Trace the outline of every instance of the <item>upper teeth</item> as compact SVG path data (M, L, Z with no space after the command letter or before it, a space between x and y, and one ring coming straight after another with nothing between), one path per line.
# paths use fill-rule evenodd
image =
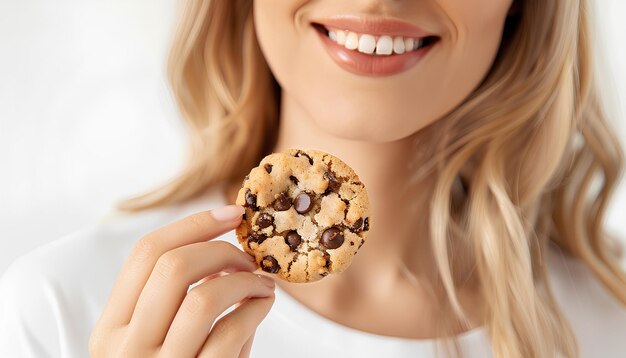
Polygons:
M387 35L377 36L366 34L360 34L350 31L337 30L333 29L328 29L328 35L331 40L341 45L350 50L357 50L361 53L383 55L390 55L393 53L400 54L418 49L424 44L422 39L398 36L391 37Z

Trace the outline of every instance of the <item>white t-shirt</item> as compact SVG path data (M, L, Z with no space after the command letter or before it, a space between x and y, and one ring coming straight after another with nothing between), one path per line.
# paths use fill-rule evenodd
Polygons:
M90 334L106 302L120 268L136 241L145 234L186 215L224 205L226 201L220 191L214 191L206 196L185 204L134 214L116 214L89 228L43 246L15 261L0 279L0 357L88 357L87 345ZM433 357L435 352L434 340L419 340L377 335L346 327L322 316L309 309L277 286L275 303L267 316L257 329L251 354L253 358L310 357ZM626 309L610 296L584 265L551 249L548 255L550 276L557 302L574 329L579 341L582 357L626 357ZM459 335L461 347L466 357L491 357L488 337L484 328L480 327ZM239 245L232 231L218 238Z

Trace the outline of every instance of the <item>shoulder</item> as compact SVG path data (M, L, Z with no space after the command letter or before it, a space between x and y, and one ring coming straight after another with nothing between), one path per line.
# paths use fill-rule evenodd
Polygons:
M176 215L169 210L158 210L150 212L129 214L121 213L112 213L97 223L72 234L58 239L37 248L13 261L2 277L2 287L4 291L11 287L10 294L31 293L35 290L40 290L45 286L53 287L56 291L66 289L74 289L82 287L102 286L103 280L108 279L102 274L108 275L121 265L127 254L138 239L147 233L174 220Z
M108 263L102 256L93 255L98 250L121 252L120 242L111 242L111 245L101 245L101 240L105 236L98 227L91 227L40 247L17 259L11 264L0 279L0 356L40 357L47 356L80 356L87 352L72 351L81 348L77 345L72 346L72 342L85 342L88 338L90 330L89 325L94 322L93 313L89 309L89 300L100 294L104 287L95 283L102 280L109 281L106 273L97 271L96 267L106 265L112 268L117 264L117 254L107 254Z
M106 271L112 264L120 266L138 239L150 232L192 213L204 210L208 210L223 204L223 198L214 190L196 199L180 204L135 213L113 212L102 218L98 223L67 236L58 239L40 247L16 259L9 267L2 278L4 283L37 278L46 281L51 284L60 285L72 279L84 278L84 283L96 281L99 277L93 275L101 270Z
M106 298L127 253L140 233L150 225L144 218L128 218L123 220L118 219L113 222L104 222L51 242L32 251L12 262L0 279L0 356L38 357L51 356L78 357L87 356L86 345L93 325L99 316L99 307L103 307Z
M552 247L547 251L548 271L551 288L559 307L572 327L578 340L581 356L620 356L626 349L626 341L623 336L626 331L626 306L610 293L595 276L589 267L579 260L565 253L556 247Z
M137 240L149 232L194 212L210 209L223 203L214 195L208 195L184 204L133 214L114 213L95 225L42 246L15 260L0 278L0 356L24 356L28 357L53 356L87 356L86 347L93 326L97 320L123 263Z

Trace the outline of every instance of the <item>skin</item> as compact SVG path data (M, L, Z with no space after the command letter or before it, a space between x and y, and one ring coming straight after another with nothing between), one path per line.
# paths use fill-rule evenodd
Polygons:
M91 357L217 357L248 357L256 328L269 311L274 301L274 280L268 277L252 273L257 267L253 257L227 242L210 240L240 225L244 208L233 205L207 212L197 213L148 234L137 242L121 269L108 301L90 337L89 350ZM236 309L216 321L217 316L234 304ZM189 285L199 282L188 292Z
M104 310L90 338L89 349L92 357L111 356L248 357L256 328L272 307L275 283L310 309L338 323L372 333L409 338L433 338L438 317L432 297L424 284L434 277L434 266L428 245L428 227L424 219L433 185L429 177L409 187L407 183L412 171L406 164L413 148L412 139L419 130L439 119L459 105L479 84L490 68L498 49L505 19L513 0L460 0L388 1L380 0L338 1L332 0L298 1L254 0L254 20L260 46L273 73L282 88L282 106L276 151L292 148L314 148L333 153L355 169L370 194L372 224L367 241L346 272L309 284L293 284L256 276L250 256L231 244L210 240L239 226L243 209L237 206L229 206L209 212L202 212L159 229L140 239L123 266ZM356 75L343 70L329 58L309 22L334 14L365 14L389 16L413 23L441 37L440 41L422 61L409 70L392 76L376 78ZM473 325L481 324L482 314L476 290L470 287L459 291L459 298ZM211 325L223 310L235 304L235 310ZM227 194L234 203L239 183L235 183ZM187 293L188 286L200 280L199 284ZM460 326L454 328L457 333L468 328Z
M500 44L504 23L512 4L511 0L368 1L292 1L254 0L255 27L261 49L282 90L282 104L276 152L289 148L314 148L333 153L353 168L365 184L370 197L372 224L368 239L348 270L339 275L332 275L316 283L301 285L279 281L278 285L309 308L336 322L362 330L385 335L415 338L434 338L437 318L432 301L421 280L433 279L434 264L428 245L427 224L424 220L434 182L427 179L411 187L407 185L412 170L406 164L414 147L412 140L415 133L457 107L480 83L491 67ZM328 55L310 22L335 14L370 14L391 16L417 25L440 36L440 41L422 61L407 71L388 77L361 76L342 70ZM481 324L480 306L474 289L460 291L461 303L468 311L474 325Z

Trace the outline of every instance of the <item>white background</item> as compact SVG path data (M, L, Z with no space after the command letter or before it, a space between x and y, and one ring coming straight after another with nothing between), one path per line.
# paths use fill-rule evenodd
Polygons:
M116 201L152 187L176 173L183 157L183 129L165 80L165 60L176 8L176 0L151 1L147 0L56 0L0 0L0 273L16 257L38 246L90 224L107 213ZM623 114L626 110L626 24L622 18L626 11L624 0L601 0L598 16L600 29L600 65L608 90L606 99L612 107L612 120L622 139L626 144L626 128ZM609 209L608 228L626 239L626 225L623 221L626 210L626 183L624 179Z

